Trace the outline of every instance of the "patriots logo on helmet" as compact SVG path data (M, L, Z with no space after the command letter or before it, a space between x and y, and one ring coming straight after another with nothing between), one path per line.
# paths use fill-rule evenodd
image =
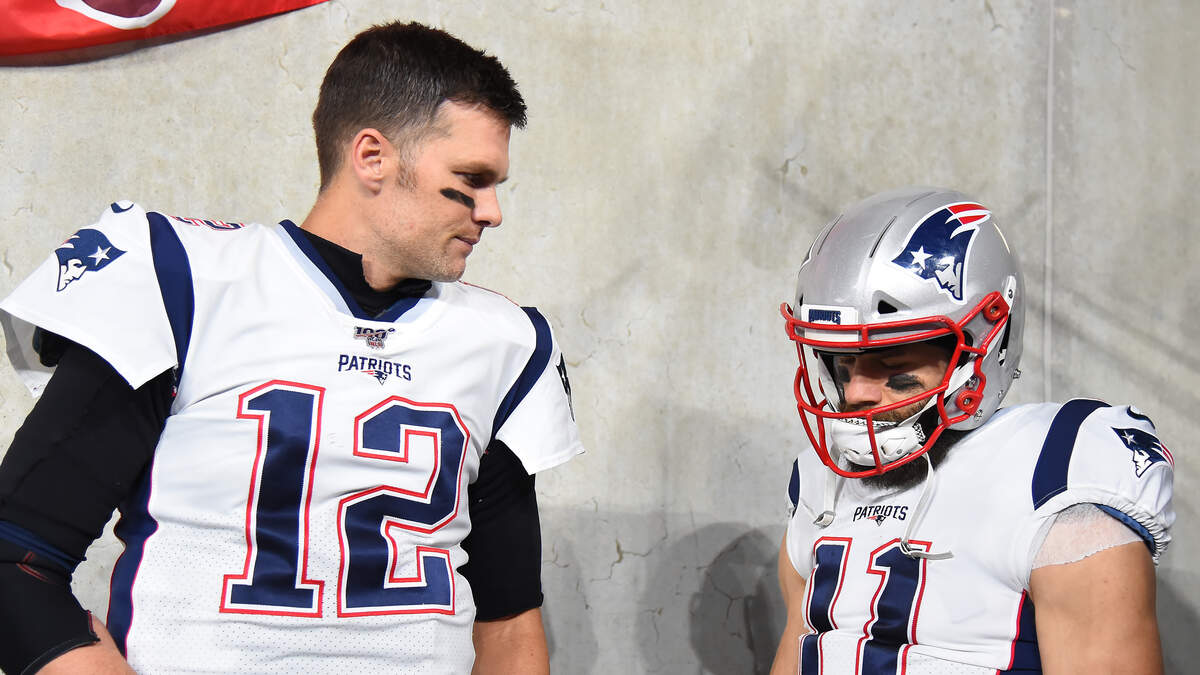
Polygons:
M1136 475L1140 477L1153 463L1165 461L1173 465L1173 458L1169 450L1152 434L1137 428L1117 428L1112 429L1131 452Z
M57 291L61 292L70 284L88 272L102 270L126 252L114 246L103 233L94 229L86 228L80 230L55 250L59 265Z
M927 215L910 231L903 248L892 262L920 277L936 283L941 290L958 302L964 301L962 289L966 271L965 267L971 245L981 225L989 219L992 213L978 203L964 202L945 206Z

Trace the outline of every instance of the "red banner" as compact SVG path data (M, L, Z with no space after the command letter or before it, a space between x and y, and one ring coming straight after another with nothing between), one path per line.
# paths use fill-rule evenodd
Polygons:
M0 12L0 55L4 56L70 49L130 40L136 40L230 24L318 4L326 0L3 0L4 8Z

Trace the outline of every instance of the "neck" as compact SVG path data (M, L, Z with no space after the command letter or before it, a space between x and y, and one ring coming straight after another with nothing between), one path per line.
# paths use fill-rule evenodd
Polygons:
M362 274L369 287L376 291L385 291L394 287L406 278L402 271L384 264L374 252L380 250L371 239L370 228L365 225L370 222L370 215L363 210L360 202L345 197L344 190L331 186L319 195L312 209L300 225L301 229L316 235L362 257Z
M906 489L918 484L924 479L927 472L927 464L923 461L918 459L876 476L872 476L861 479L865 485L882 489ZM934 469L939 466L955 443L969 432L945 429L927 452ZM851 465L854 469L859 470L870 468Z

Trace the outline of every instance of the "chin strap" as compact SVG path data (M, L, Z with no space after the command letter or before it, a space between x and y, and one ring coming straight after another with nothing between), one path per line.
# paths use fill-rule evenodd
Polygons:
M905 556L916 559L942 560L952 558L954 554L949 550L938 553L928 552L913 548L909 543L917 522L923 517L936 486L936 478L933 465L927 453L921 456L926 461L927 473L923 483L922 493L912 518L910 519L900 543L900 549Z
M823 499L823 510L813 521L814 524L822 528L826 527L832 523L835 517L836 483L839 476L832 471L826 471L826 478Z

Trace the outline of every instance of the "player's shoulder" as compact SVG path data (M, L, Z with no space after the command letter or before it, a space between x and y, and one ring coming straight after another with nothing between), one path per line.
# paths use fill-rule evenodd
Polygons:
M179 215L158 211L148 211L146 217L151 230L161 237L166 238L175 237L189 251L204 251L209 250L223 252L245 247L250 239L266 236L272 228L255 222L244 222L224 220L215 218Z
M508 339L523 342L531 341L542 342L553 337L547 318L535 307L523 306L502 293L466 282L460 281L445 285L446 291L443 295L466 321L479 325L493 339Z
M1074 479L1082 482L1104 478L1119 479L1123 482L1146 483L1165 474L1169 483L1174 464L1172 453L1161 440L1151 418L1133 405L1109 405L1100 401L1088 399L1077 399L1066 403L1054 422L1060 427L1050 429L1064 437L1078 419L1078 429L1074 434L1070 463Z
M1058 405L1039 406L1038 423L1044 425L1030 479L1030 498L1035 511L1052 514L1078 503L1096 504L1127 524L1153 545L1156 558L1170 538L1167 532L1175 518L1171 503L1173 484L1173 456L1159 438L1150 417L1131 405L1112 405L1096 399L1073 399Z
M111 203L103 210L95 223L76 232L68 241L78 246L86 240L89 245L94 238L100 245L128 246L135 249L143 249L156 255L163 255L176 248L189 252L223 248L239 238L243 244L245 238L263 234L265 227L255 223L235 222L212 218L202 218L174 215L161 211L152 210L132 201L120 200Z
M1173 463L1170 451L1159 441L1152 420L1132 405L1115 406L1096 399L1079 398L1060 403L1041 403L1017 405L1001 409L986 423L964 439L964 445L994 452L1000 445L1005 461L1026 462L1034 472L1033 480L1065 480L1068 472L1088 468L1122 473L1132 463L1131 454L1137 455L1137 476L1159 464L1158 470L1169 470Z
M493 312L503 315L513 315L520 312L521 304L502 293L479 285L463 281L458 281L446 285L456 290L456 299L467 306L478 311Z

